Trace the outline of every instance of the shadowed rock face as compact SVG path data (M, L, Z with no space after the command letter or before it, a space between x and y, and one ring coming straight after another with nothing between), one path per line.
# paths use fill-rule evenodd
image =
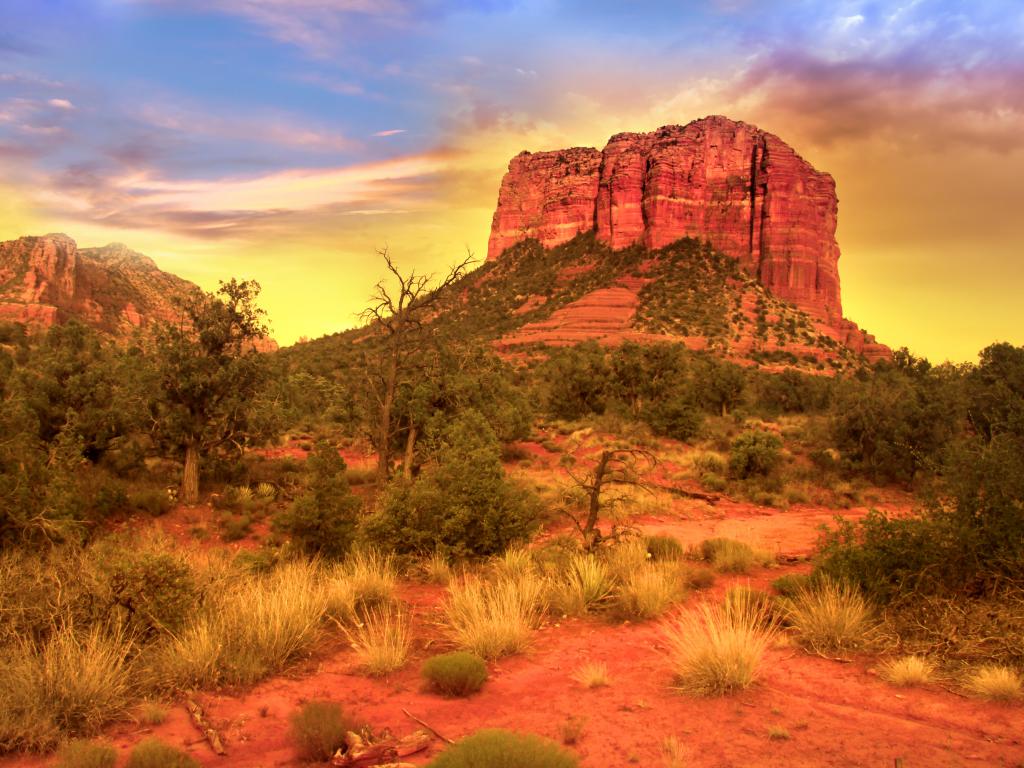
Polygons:
M838 205L833 177L815 170L781 139L750 125L714 115L683 126L666 126L648 134L624 133L612 137L602 152L584 148L520 155L513 159L501 185L488 248L488 260L496 259L511 244L534 237L547 248L567 241L580 232L596 231L598 238L617 250L637 243L657 249L686 236L709 241L718 250L735 258L772 293L827 323L850 347L874 357L890 354L842 318L838 265L839 249L835 239Z
M175 321L180 314L173 303L198 288L193 283L159 269L151 259L120 244L112 244L98 248L78 248L74 240L62 233L38 237L27 237L0 243L0 320L22 323L35 330L43 330L55 324L76 319L115 337L125 338L135 329L159 320ZM263 339L256 348L273 349L277 344Z

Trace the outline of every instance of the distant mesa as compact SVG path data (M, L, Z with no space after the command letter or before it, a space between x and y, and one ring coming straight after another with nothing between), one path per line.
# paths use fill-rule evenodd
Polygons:
M33 330L41 330L75 319L115 338L126 338L136 329L158 321L177 321L179 315L174 303L198 288L195 284L159 269L152 259L116 243L96 248L79 248L73 239L62 233L0 242L0 320L21 323ZM277 344L265 339L260 348L275 349Z
M510 245L536 238L546 249L569 241L581 233L595 232L598 240L616 250L637 244L656 250L685 237L709 242L716 249L734 258L773 295L807 312L831 338L871 360L891 357L891 351L843 317L838 269L839 248L835 238L838 206L833 177L816 170L781 139L754 126L719 116L712 116L683 125L665 126L651 133L623 133L613 136L603 150L579 148L534 153L524 152L512 159L502 182L488 245L488 261L497 260Z

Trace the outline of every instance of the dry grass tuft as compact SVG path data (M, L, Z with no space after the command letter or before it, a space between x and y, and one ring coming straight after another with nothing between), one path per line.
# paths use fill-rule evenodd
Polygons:
M71 625L58 628L39 648L28 642L8 647L6 657L0 661L0 752L17 749L38 750L52 748L64 735L93 736L102 726L124 714L130 704L133 692L133 674L128 660L133 645L123 634L106 632L97 627L80 634Z
M117 760L117 753L115 748L108 744L100 743L79 739L69 741L60 749L56 768L114 768Z
M763 654L772 641L776 628L762 606L753 600L741 605L741 598L737 596L728 606L703 604L695 611L684 615L666 628L665 633L677 688L684 693L701 696L722 694L748 687L756 679Z
M210 687L220 684L248 684L259 680L280 669L311 648L319 636L319 625L327 610L327 600L316 563L297 561L280 567L264 577L245 577L224 594L177 637L162 647L154 660L155 671L162 687L176 688L197 686Z
M406 662L411 642L410 621L407 612L389 605L367 609L365 619L352 630L346 632L363 668L370 676L379 677L401 668Z
M458 647L471 651L485 659L493 659L520 652L528 645L531 630L538 626L546 607L545 595L548 584L539 577L533 575L517 579L501 578L491 583L483 582L474 577L467 577L449 586L449 594L443 605L447 632Z
M354 593L357 608L366 608L390 602L393 598L394 590L397 579L397 572L393 556L374 549L366 549L353 552L345 562L341 569L344 580L348 581Z
M577 554L572 556L563 577L552 585L552 599L553 607L563 614L575 616L584 614L598 607L612 595L614 585L607 565L592 555Z
M913 655L908 655L903 657L889 660L879 666L879 676L885 681L898 686L909 686L925 684L932 680L935 670L934 664L924 657Z
M660 616L682 597L685 591L677 566L645 563L625 578L615 594L613 611L618 618L630 620L647 620Z
M771 554L763 550L757 549L744 542L726 538L713 538L701 543L701 552L703 559L710 563L721 572L743 574L747 573L754 566L766 566L771 564L774 560Z
M858 590L848 585L824 579L813 587L801 589L788 605L787 618L796 630L802 644L819 654L825 654L851 650L862 647L874 636L876 629L871 606Z
M1024 694L1024 684L1019 673L1010 667L999 665L985 665L978 669L969 676L966 682L966 687L969 692L980 697L998 701L1010 701L1018 699Z
M572 675L572 679L584 687L592 689L602 687L609 686L611 682L606 664L599 662L589 662L580 666Z

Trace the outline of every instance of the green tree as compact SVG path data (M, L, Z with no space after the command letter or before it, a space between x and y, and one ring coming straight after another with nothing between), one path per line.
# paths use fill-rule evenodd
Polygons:
M288 533L307 554L337 559L347 554L355 534L361 503L358 497L351 492L346 475L346 464L335 447L326 441L319 441L306 463L310 478L306 491L293 502L289 509L275 520L275 528Z
M590 341L553 353L541 368L540 374L546 390L545 399L548 411L557 418L576 419L591 413L603 413L607 402L609 387L610 369L605 352L596 342Z
M403 384L414 380L422 364L422 353L432 344L436 329L428 323L450 296L450 288L462 278L473 259L471 255L452 268L444 278L432 286L433 276L418 274L414 271L404 275L393 262L386 248L379 252L397 285L389 285L383 280L378 282L361 317L367 322L370 338L364 342L365 350L361 366L366 376L365 401L367 414L371 423L370 438L378 454L377 475L381 483L390 477L396 436L402 425L395 413L396 399Z
M705 356L696 370L695 379L696 395L701 404L711 412L727 416L730 410L742 402L746 384L746 377L743 369L736 364L716 358Z
M178 323L163 323L156 328L153 346L156 390L150 407L158 437L183 455L184 462L180 499L186 503L194 503L198 500L201 460L211 451L227 444L241 447L253 436L249 420L252 401L265 377L266 361L253 344L267 334L263 311L255 305L260 287L255 281L237 281L233 279L212 294L197 291L182 304Z
M396 477L382 496L377 510L365 523L361 534L368 540L401 552L418 553L442 550L456 557L489 555L500 552L517 541L527 538L537 526L536 502L526 491L506 478L501 461L500 444L484 417L471 408L459 414L439 437L433 463L412 481Z

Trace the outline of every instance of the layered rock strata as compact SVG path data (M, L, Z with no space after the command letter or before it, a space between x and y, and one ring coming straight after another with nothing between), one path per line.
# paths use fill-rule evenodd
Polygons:
M566 242L579 233L596 231L598 238L616 250L637 244L657 249L686 236L704 240L736 259L774 295L790 302L817 318L841 341L870 357L887 356L890 352L843 318L838 270L839 249L835 237L838 205L833 178L816 170L781 139L754 126L715 115L683 126L665 126L651 133L623 133L612 137L602 151L585 148L521 154L513 159L501 184L488 247L488 260L496 259L509 245L534 237L547 248Z

